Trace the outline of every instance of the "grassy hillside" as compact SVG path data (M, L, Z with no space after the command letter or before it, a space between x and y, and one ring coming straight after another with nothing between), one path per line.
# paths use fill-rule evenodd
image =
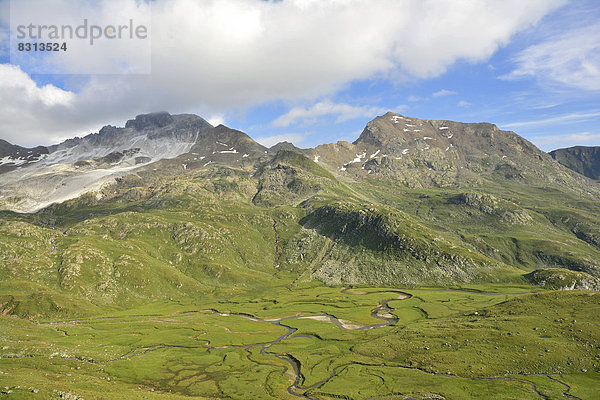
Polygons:
M226 292L233 288L268 287L274 279L292 284L314 280L332 284L413 285L476 282L526 282L524 274L540 268L564 268L600 277L598 236L599 222L596 201L578 198L576 193L519 185L497 186L493 183L468 189L409 189L381 176L351 181L294 151L281 150L254 173L218 164L174 172L163 159L158 170L147 168L100 190L32 214L3 213L0 220L2 272L6 276L0 289L0 303L5 314L33 316L94 313L95 307L123 308L165 299L196 299L208 293Z

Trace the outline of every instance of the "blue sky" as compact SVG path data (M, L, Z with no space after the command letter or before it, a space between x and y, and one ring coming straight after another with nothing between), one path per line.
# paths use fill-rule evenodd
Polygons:
M118 58L113 47L97 48L92 56L71 55L62 64L42 59L32 63L10 57L8 2L1 0L0 17L0 138L22 145L49 144L96 131L104 124L122 125L136 114L161 110L177 113L189 112L243 131L268 146L284 139L304 148L340 140L354 141L369 120L388 111L424 119L447 119L465 122L493 122L503 129L513 130L545 150L576 145L600 145L600 5L598 1L511 0L490 2L393 0L370 1L286 0L279 2L228 0L193 2L182 0L144 2L120 1L121 18L151 11L151 74L88 74L91 65ZM43 7L31 7L31 18L50 23ZM111 9L116 2L100 1L100 9ZM37 74L45 68L58 74Z

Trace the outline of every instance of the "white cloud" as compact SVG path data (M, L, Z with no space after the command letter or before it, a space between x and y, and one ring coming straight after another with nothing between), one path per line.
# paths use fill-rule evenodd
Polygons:
M471 105L471 103L467 101L462 100L460 101L459 101L457 105L460 107L470 107Z
M472 62L486 61L499 47L508 43L512 35L535 24L541 17L563 4L563 0L458 1L454 0L383 0L375 2L366 0L272 1L246 0L157 0L152 3L152 73L148 75L97 75L77 84L70 105L72 112L51 114L25 122L20 114L35 116L36 110L23 93L0 92L1 103L24 103L18 113L3 115L0 137L14 137L14 132L23 131L18 143L24 144L36 142L26 132L49 138L61 137L76 127L84 128L99 123L120 123L138 113L159 110L182 112L192 109L204 115L219 114L277 100L305 101L331 95L351 82L368 78L401 76L420 79L438 76L457 60ZM94 3L109 16L115 2L104 0ZM134 0L119 1L120 9L130 10L138 3ZM97 54L98 61L113 59L107 48ZM47 6L30 11L40 14L48 13ZM354 114L340 112L338 118L349 118ZM91 60L69 60L84 65Z
M596 112L582 113L573 113L542 119L526 121L508 123L502 124L498 124L503 127L510 128L520 127L535 126L555 124L559 124L577 122L585 121L590 119L595 118L600 116L600 112Z
M62 132L62 139L74 136L83 127L77 123L71 123L71 115L73 111L73 105L76 95L72 92L63 90L52 85L38 86L29 76L18 67L6 64L0 64L0 105L1 137L13 143L27 144L46 143L49 135L56 135L57 132Z
M214 115L208 118L207 121L208 122L215 127L221 124L225 125L225 119L223 115L221 114L216 114L218 115Z
M319 102L308 108L300 106L293 108L273 121L271 126L278 127L285 127L298 122L313 122L318 117L329 115L333 115L337 116L336 123L339 123L348 120L361 117L372 117L379 113L384 113L386 110L380 107L360 106L354 106L343 103L335 103L327 100Z
M305 134L290 133L286 133L288 134L283 134L265 137L259 137L254 140L266 147L270 147L280 142L286 141L297 145L305 140Z
M99 0L89 1L67 0L52 0L51 5L45 0L20 0L10 2L10 28L15 30L18 25L28 26L33 23L32 38L27 37L19 40L19 32L13 30L11 40L11 63L20 66L29 73L89 74L98 73L104 74L147 73L151 72L151 57L152 53L151 38L138 39L136 34L128 34L140 27L151 32L152 23L151 2L127 0ZM66 44L67 51L42 51L22 52L15 50L18 42L34 41L39 37L41 42L49 41ZM106 31L105 27L114 29L114 39L91 39L93 26L95 37L101 37L100 31ZM75 32L75 39L69 32L62 29L63 26L71 26ZM49 37L52 31L51 26L62 28L54 32L60 39ZM40 27L36 32L35 26ZM123 31L122 26L128 28Z
M435 98L458 94L454 91L446 90L447 89L443 89L432 93L432 97Z
M588 132L579 132L581 133L576 133L560 135L550 135L533 137L531 141L539 147L547 150L551 150L579 145L600 145L600 133Z
M541 109L546 109L553 108L561 104L559 103L553 103L543 102L531 106L531 107L529 108L538 110Z
M546 83L595 91L600 90L600 25L596 24L572 30L562 34L553 36L541 43L529 47L520 52L513 61L518 65L513 71L501 78L510 80L528 77L533 77L542 83Z
M417 102L421 101L426 100L426 98L420 97L414 95L410 95L407 100L407 101L412 102Z

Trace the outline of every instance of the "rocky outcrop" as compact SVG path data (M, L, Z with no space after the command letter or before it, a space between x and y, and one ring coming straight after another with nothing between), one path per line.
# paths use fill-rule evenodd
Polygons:
M550 289L561 290L568 290L581 289L599 291L600 289L600 279L583 272L569 270L557 268L551 268L549 269L539 269L525 275L528 281L535 285Z

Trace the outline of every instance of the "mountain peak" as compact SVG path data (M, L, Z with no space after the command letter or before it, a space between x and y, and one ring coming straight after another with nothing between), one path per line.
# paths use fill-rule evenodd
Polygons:
M163 111L159 112L155 112L147 114L142 114L135 117L135 119L127 121L125 127L128 128L132 128L139 131L148 128L152 128L156 127L160 128L170 124L174 121L173 117L170 113Z
M530 184L547 184L555 182L581 193L580 177L574 176L571 171L560 167L550 156L525 139L513 132L502 130L492 123L464 123L447 120L426 120L389 112L368 122L358 139L351 144L320 146L311 151L311 155L340 173L358 178L369 176L374 177L390 177L411 187L443 187L479 184L485 180L501 182L526 182Z

